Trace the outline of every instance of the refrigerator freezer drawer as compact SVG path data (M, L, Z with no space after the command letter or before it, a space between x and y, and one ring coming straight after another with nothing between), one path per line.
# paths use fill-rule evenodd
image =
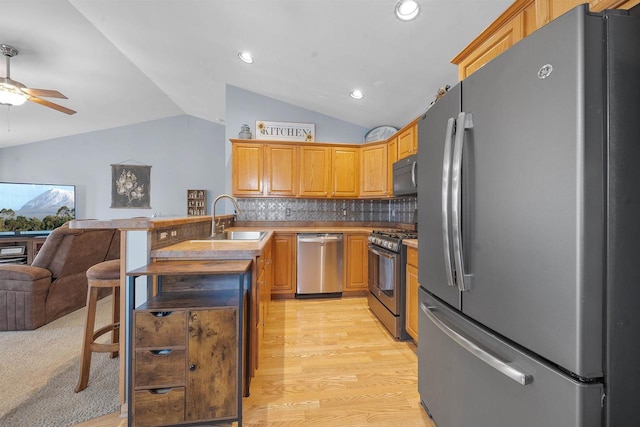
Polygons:
M585 384L578 382L471 323L421 288L420 293L418 365L419 391L423 404L438 427L456 427L465 426L484 427L507 426L530 427L548 426L581 427L601 426L603 390L602 384Z

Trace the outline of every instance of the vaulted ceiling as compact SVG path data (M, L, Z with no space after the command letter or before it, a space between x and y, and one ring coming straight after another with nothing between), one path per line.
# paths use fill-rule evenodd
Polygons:
M402 126L426 110L440 86L457 82L457 69L449 61L509 6L512 0L420 0L421 12L414 21L402 22L393 15L395 0L37 0L0 0L0 43L14 46L20 53L11 60L11 78L33 88L58 90L67 96L69 100L51 100L78 112L70 116L31 102L15 107L0 106L0 148L185 114L224 124L226 83L369 128L381 125ZM238 60L237 53L248 49L256 61L250 65ZM364 99L357 101L348 96L355 87L364 91ZM5 76L3 62L0 63L0 77Z

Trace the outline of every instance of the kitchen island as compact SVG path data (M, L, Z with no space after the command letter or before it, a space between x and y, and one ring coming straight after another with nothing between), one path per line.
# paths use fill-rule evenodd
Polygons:
M345 237L344 262L345 266L344 295L367 295L367 237L374 227L363 225L292 224L287 226L260 223L229 227L226 231L262 231L267 232L261 240L237 241L205 240L211 233L211 216L189 217L134 218L106 220L75 220L69 226L73 228L116 228L121 230L121 284L124 290L126 273L151 263L196 260L250 260L251 264L248 274L250 281L245 309L248 320L246 331L249 336L248 346L247 375L250 379L257 368L260 340L271 298L292 298L295 292L296 260L295 236L299 233L343 233ZM151 279L147 286L138 285L143 292L136 292L135 307L145 303L147 296L144 291L148 288L148 296L156 295L158 291L156 280ZM121 358L120 394L123 414L127 410L125 384L126 358ZM124 315L126 308L123 291L121 298L122 314L121 324L126 325ZM121 355L125 353L123 336L122 342ZM138 281L146 279L142 276Z

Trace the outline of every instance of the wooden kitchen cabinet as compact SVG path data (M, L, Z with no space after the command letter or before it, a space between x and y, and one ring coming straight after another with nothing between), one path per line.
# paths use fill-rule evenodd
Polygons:
M417 123L412 123L404 128L399 132L397 137L398 151L398 159L401 159L417 153L418 149Z
M273 284L271 290L272 297L286 298L294 296L296 289L296 233L284 233L276 232L273 239Z
M343 294L347 295L351 294L366 295L368 287L368 233L357 233L359 234L344 233L344 258L343 262L344 266L344 283Z
M508 8L490 25L451 61L454 64L458 65L458 78L462 80L520 40L581 3L589 3L591 11L597 12L607 9L627 9L640 4L640 0L517 0Z
M271 144L264 146L265 158L265 191L267 196L287 196L292 197L297 195L298 185L298 147L294 145L281 145Z
M382 197L389 196L391 192L389 185L389 174L388 143L384 143L362 147L360 151L361 166L360 183L360 197Z
M329 147L319 146L300 146L300 154L299 166L300 171L300 182L299 195L309 197L328 197L331 187L331 152Z
M232 143L232 191L235 196L285 196L292 197L297 195L298 182L298 147L294 145L262 144L258 143L243 143Z
M300 146L300 188L299 195L309 197L357 197L359 192L359 147Z
M213 421L238 418L239 413L238 360L237 355L238 307L200 307L199 296L194 296L191 308L175 307L168 299L150 309L139 309L134 311L134 320L132 361L133 401L132 425L137 426L160 425L172 425L188 422Z
M412 338L417 345L418 342L418 292L419 288L418 277L418 250L412 247L407 247L407 254L406 277L406 331Z
M389 196L393 196L393 164L398 161L397 135L395 135L389 139L387 143L388 145L388 161L387 178L388 182L387 185Z
M232 146L232 191L234 195L241 196L261 196L264 194L263 181L264 167L263 169L264 159L264 153L263 144L249 143L234 143Z
M345 147L332 147L331 152L332 188L331 197L358 197L359 193L359 173L360 169L359 160L359 148Z

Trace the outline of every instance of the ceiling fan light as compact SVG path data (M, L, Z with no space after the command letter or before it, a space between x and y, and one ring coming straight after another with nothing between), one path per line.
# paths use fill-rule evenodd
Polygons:
M395 13L398 18L404 21L408 21L414 19L419 14L420 10L418 2L415 0L400 0L395 7Z
M26 95L22 91L16 87L10 84L4 83L0 83L0 104L15 106L21 105L25 103L27 99Z

